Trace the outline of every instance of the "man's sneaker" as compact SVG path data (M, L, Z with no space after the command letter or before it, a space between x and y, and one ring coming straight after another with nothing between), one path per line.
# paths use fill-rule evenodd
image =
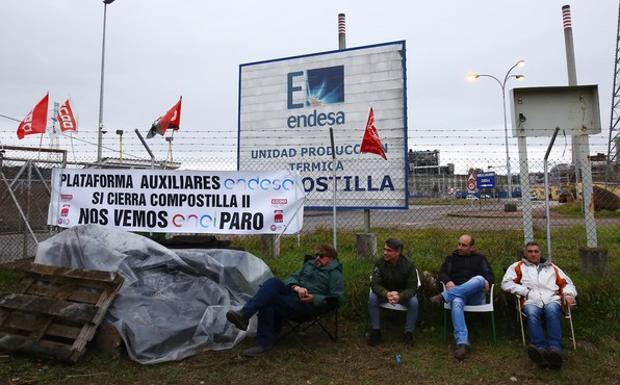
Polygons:
M380 330L376 329L372 329L369 336L368 335L367 344L370 346L376 346L380 344L381 340L381 334Z
M415 342L412 332L404 332L403 336L402 338L404 343L409 346L414 346Z
M248 327L248 323L249 319L245 316L244 316L242 312L238 311L230 310L226 313L226 317L228 321L234 324L237 328L241 330L246 331Z
M252 358L257 357L265 353L270 350L269 348L265 348L259 345L257 345L250 348L244 350L241 354L243 356Z
M464 344L458 344L454 353L454 357L458 360L464 360L467 354L468 345Z
M562 353L560 349L552 347L546 353L544 357L546 360L548 364L551 369L561 369L562 364L563 362Z
M444 303L445 301L442 295L443 294L437 294L437 295L430 297L430 302L436 304L440 305Z
M530 359L540 367L543 368L547 366L547 362L545 358L546 351L533 345L528 345L527 350L527 354Z

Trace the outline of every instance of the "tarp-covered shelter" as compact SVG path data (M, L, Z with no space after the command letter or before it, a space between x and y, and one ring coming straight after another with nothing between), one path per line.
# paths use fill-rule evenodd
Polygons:
M225 312L232 307L238 308L254 294L261 283L273 275L264 262L251 254L241 251L217 249L198 249L170 250L143 236L97 225L85 225L68 229L39 244L35 261L37 263L83 269L117 271L124 277L124 282L105 319L114 326L125 343L129 357L141 363L155 363L181 359L204 350L219 350L232 348L247 335L226 321ZM248 333L253 333L255 327L252 323Z

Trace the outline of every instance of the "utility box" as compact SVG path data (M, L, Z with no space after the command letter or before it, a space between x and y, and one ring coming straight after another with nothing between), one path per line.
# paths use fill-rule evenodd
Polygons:
M551 137L554 130L557 126L568 135L574 136L579 135L591 135L600 133L601 129L598 92L598 85L583 85L581 86L513 88L511 94L512 117L513 127L513 136L530 137Z

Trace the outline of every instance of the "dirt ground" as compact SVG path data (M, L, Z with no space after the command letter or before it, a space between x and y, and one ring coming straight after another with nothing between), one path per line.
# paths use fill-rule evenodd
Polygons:
M578 341L578 351L567 350L564 368L559 371L538 368L527 358L519 336L498 335L498 343L494 346L482 322L473 326L480 329L472 335L472 350L468 358L461 363L452 357L453 347L451 341L443 342L441 329L419 327L416 333L417 342L414 347L405 346L400 340L400 320L391 321L384 326L384 341L377 347L368 347L363 336L364 325L358 321L346 320L340 325L340 337L337 343L332 342L318 329L313 329L302 337L303 347L293 338L286 339L262 357L251 359L242 358L239 353L251 344L250 339L230 351L205 352L181 361L157 365L141 365L130 361L124 352L105 354L90 348L84 358L75 365L71 365L19 355L3 357L0 361L0 383L13 385L22 384L230 384L411 384L619 384L616 368L619 356L616 349L601 349L584 341ZM620 346L616 337L615 346ZM395 358L400 355L400 364Z

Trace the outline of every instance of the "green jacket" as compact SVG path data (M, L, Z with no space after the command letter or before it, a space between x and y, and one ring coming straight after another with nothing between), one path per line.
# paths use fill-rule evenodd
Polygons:
M405 256L401 255L396 263L392 265L385 262L383 258L377 260L373 269L371 280L371 288L374 293L383 299L388 291L398 291L400 295L400 303L404 303L409 299L416 294L418 286L418 281L415 264L410 259Z
M304 263L301 269L290 276L285 283L289 286L296 285L306 288L310 294L314 294L314 306L324 305L326 297L336 297L341 305L344 299L344 282L342 270L342 266L338 260L334 259L328 265L321 267L317 267L314 260L310 260Z

